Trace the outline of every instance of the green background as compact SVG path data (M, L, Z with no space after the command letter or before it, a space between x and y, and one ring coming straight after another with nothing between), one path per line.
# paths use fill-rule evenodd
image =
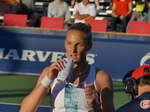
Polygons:
M29 76L13 75L8 75L0 74L0 102L8 103L12 103L21 104L22 101L24 97L28 95L32 90L35 86L38 79L38 76ZM114 99L115 109L116 109L125 104L129 101L128 95L124 93L124 84L123 86L122 82L115 82L114 80L113 84L114 88ZM48 106L50 105L49 97L50 97L48 94L47 96L44 101L43 101L41 105Z

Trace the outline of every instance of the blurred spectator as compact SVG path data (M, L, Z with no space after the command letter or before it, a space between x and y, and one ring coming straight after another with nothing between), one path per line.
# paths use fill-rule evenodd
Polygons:
M145 21L146 21L150 22L150 2L148 5L148 10L146 14L146 16L144 20Z
M95 12L97 12L96 8L94 4L90 4L89 1L90 0L81 0L83 1L75 5L74 9L73 14L75 21L75 23L81 22L84 23L84 19L94 19L97 13Z
M126 27L129 20L130 19L133 8L132 5L132 0L113 0L112 12L111 25L111 31L116 31L116 27L118 23L121 23L122 25L122 29L121 27L120 32L124 32L126 31Z
M17 12L20 8L20 0L0 0L0 14L2 17L5 13L12 14L16 14Z
M27 27L34 27L32 26L36 27L39 27L40 25L40 20L39 20L41 16L35 11L35 6L34 8L35 0L21 0L21 4L22 2L21 6L21 10L19 10L18 14L27 14L28 15L28 19L30 20L27 25Z
M97 10L100 10L100 5L99 0L94 0ZM71 3L71 4L73 8L75 4L78 4L76 3L83 1L81 0L72 0Z
M71 14L69 10L68 4L64 1L60 0L55 0L51 2L50 2L48 6L47 16L50 17L64 17L65 18L64 25L71 24Z
M144 0L139 0L137 1L136 2L136 9L132 14L131 18L127 26L126 30L127 32L129 27L130 21L144 21L146 18L147 13L148 9L147 3L145 2L142 1ZM149 17L149 19L150 19L150 18ZM148 20L147 19L147 21L148 21Z

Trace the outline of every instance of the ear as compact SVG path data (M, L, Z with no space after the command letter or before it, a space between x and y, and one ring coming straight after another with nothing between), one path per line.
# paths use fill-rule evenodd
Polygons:
M88 52L92 47L93 43L91 41L88 46L88 50L87 48Z

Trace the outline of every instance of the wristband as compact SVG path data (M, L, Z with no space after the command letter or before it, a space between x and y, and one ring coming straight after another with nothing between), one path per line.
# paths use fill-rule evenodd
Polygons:
M48 88L49 87L51 83L53 83L54 80L49 79L47 75L46 75L41 82L44 87Z

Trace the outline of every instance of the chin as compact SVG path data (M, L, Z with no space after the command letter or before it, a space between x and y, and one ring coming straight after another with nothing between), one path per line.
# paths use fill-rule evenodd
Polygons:
M76 59L71 59L75 62L78 60Z
M72 59L74 63L78 63L78 60L76 59Z

